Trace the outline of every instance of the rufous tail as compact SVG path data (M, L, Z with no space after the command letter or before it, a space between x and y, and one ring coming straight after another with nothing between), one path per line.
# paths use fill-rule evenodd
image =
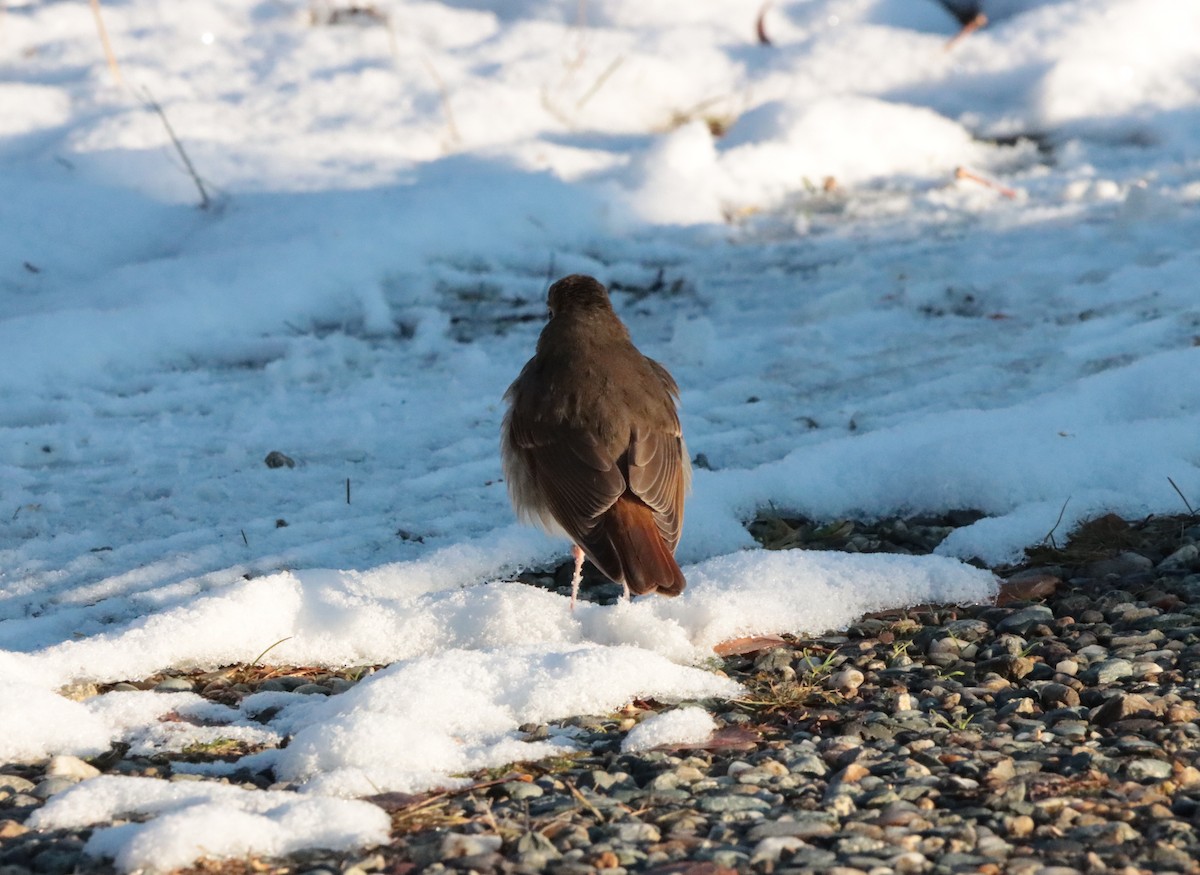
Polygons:
M610 543L624 575L624 581L633 593L639 595L655 592L668 596L678 596L685 588L686 580L674 557L673 552L661 535L655 523L651 508L639 500L627 495L619 498L606 514L600 525Z

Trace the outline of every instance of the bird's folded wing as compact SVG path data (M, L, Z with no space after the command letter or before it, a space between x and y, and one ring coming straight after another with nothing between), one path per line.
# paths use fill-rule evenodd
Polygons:
M674 549L678 543L682 527L684 496L688 481L683 455L682 440L678 432L658 431L635 431L631 441L628 457L628 483L630 490L652 509L656 526L665 541Z
M548 509L565 531L579 542L586 538L598 520L616 501L626 488L625 480L616 464L592 436L582 431L559 426L552 429L527 429L514 436Z

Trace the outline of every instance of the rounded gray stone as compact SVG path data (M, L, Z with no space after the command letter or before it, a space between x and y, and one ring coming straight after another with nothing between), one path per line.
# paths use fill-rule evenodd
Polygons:
M756 811L765 811L771 807L768 803L753 796L729 794L715 794L701 797L696 804L699 809L713 813Z
M27 779L16 775L0 774L0 800L5 799L18 794L28 793L33 790L36 785Z
M43 800L72 787L79 783L79 779L62 776L55 776L47 778L41 782L31 791L31 795Z
M1148 757L1130 760L1125 767L1126 773L1134 781L1164 780L1172 776L1173 770L1172 764L1166 761Z
M544 790L536 784L531 782L511 781L500 785L501 790L510 798L514 800L522 800L536 798L540 797L544 795Z
M1088 675L1094 679L1097 684L1108 684L1133 674L1133 664L1128 660L1116 658L1102 661L1089 669Z
M166 678L157 684L153 688L155 692L192 692L196 689L194 683L186 678L173 677L171 678Z
M1008 633L1023 634L1035 625L1053 622L1053 611L1044 605L1032 605L1016 611L998 622L996 628L997 633Z
M306 683L294 688L291 692L304 695L329 695L332 691L324 685L313 683Z

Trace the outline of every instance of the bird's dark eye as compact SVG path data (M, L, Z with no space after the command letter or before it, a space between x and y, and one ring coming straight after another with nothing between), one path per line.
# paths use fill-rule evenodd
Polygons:
M546 312L546 316L547 320L551 320L554 316L554 312L553 308L548 307Z

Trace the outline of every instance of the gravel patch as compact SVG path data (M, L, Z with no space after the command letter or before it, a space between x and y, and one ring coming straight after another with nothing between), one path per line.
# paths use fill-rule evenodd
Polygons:
M637 701L619 713L574 719L582 754L475 776L472 787L451 793L385 794L374 799L393 815L393 843L358 855L308 852L277 861L241 860L198 864L194 872L359 873L646 873L688 875L727 873L967 873L1029 875L1156 872L1200 873L1200 536L1200 521L1187 517L1131 523L1107 516L1081 527L1064 546L1043 545L1018 567L996 569L1007 581L998 605L916 607L866 617L839 634L764 639L723 658L720 669L750 690L742 701L704 703L719 727L708 740L631 753L620 748L629 730L665 706ZM211 781L172 772L170 762L113 752L86 762L68 756L33 765L0 766L0 872L109 872L108 864L81 855L89 831L45 833L25 829L23 822L47 797L100 771ZM751 529L768 547L927 553L955 527L978 516L966 512L935 517L824 524L773 516L752 522ZM342 670L239 668L141 680L135 689L190 689L224 703L267 690L337 696L374 668ZM528 582L557 589L570 583L561 570L528 575ZM275 781L270 774L240 774L226 780L265 788ZM586 594L600 601L615 596L604 583ZM530 738L544 737L549 727L529 724L521 729Z

